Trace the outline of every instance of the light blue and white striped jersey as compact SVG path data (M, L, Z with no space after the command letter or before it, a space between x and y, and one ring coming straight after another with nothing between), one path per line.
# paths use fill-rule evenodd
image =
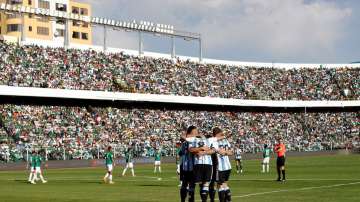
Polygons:
M235 153L235 159L240 160L242 159L241 152L242 154L242 150L240 148L236 148Z
M217 153L218 163L218 171L224 171L231 170L231 165L230 161L229 156L225 156L218 154ZM220 149L231 150L231 145L227 139L221 139L223 140L218 140L216 144L214 144L215 149Z
M209 140L204 137L202 138L195 138L190 142L189 143L189 148L199 148L204 146L211 147ZM197 165L201 164L201 165L205 164L206 165L212 165L212 160L211 155L205 155L199 156L195 155L194 158L194 164Z
M180 166L181 166L183 171L193 171L194 160L194 156L193 154L189 152L189 143L190 142L186 141L182 143L181 148L179 154L181 157Z

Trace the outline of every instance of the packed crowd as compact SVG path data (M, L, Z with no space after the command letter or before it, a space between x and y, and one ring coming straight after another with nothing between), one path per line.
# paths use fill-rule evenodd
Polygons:
M164 155L174 155L176 144L179 140L179 136L188 125L195 125L199 127L201 133L208 135L214 126L224 129L231 138L233 143L238 143L245 152L256 152L261 150L264 143L273 144L277 136L283 137L289 150L302 151L308 151L360 146L360 135L359 112L320 113L285 113L253 112L235 112L176 110L135 109L109 107L105 108L91 107L37 106L2 104L0 108L0 124L2 136L6 135L8 139L2 142L0 149L1 158L3 161L7 155L12 160L25 158L26 148L33 149L46 149L48 159L89 159L101 157L107 145L113 145L116 156L121 156L126 148L131 144L135 149L136 155L140 157L152 156L154 149L161 149Z
M57 48L46 48L38 46L21 46L0 42L0 85L53 88L110 91L175 95L230 98L244 99L279 100L360 100L360 68L312 68L289 69L234 66L221 65L201 64L185 61L130 56L121 53L111 54L100 53L90 50L81 50Z

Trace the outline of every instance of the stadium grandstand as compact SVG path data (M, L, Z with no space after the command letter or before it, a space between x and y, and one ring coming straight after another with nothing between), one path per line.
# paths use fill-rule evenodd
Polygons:
M231 199L221 200L220 192L225 191L231 197L227 181L239 186L232 186L233 193L238 193L240 185L246 190L245 182L255 190L271 178L265 175L265 164L269 173L270 156L276 154L278 158L276 164L279 184L255 193L233 194L235 199L276 193L299 192L317 189L360 185L359 179L346 179L356 175L343 169L345 160L358 163L360 147L360 63L338 64L271 63L232 61L203 58L201 34L177 30L174 26L144 21L121 21L93 16L91 5L71 0L39 1L0 0L0 171L7 171L0 178L0 189L7 190L10 186L1 186L9 183L21 187L19 177L26 164L30 183L36 184L38 173L43 183L47 183L43 176L45 168L59 168L49 172L55 183L42 186L44 196L31 195L39 190L17 188L15 194L4 191L0 196L0 200L5 199L24 201L24 196L16 193L21 190L33 201L102 201L104 193L111 195L110 201L173 201L179 191L170 183L179 181L175 173L180 175L180 195L194 193L195 182L185 186L179 162L188 154L193 169L199 165L209 168L214 193L216 180L220 202L231 202ZM111 29L131 31L139 34L139 50L132 50L110 47L106 32ZM121 178L130 186L125 188L125 194L109 186L106 191L97 185L99 168L105 162L106 170L104 183L113 184L113 168L120 163L125 165ZM142 36L145 32L173 40L170 54L143 51ZM198 44L198 57L175 55L175 37ZM296 159L289 166L292 170L289 188L273 191L285 183L285 152ZM103 44L99 46L93 44L93 30L95 26L103 28ZM229 181L231 166L235 150L236 170L241 178ZM209 192L209 181L199 181L201 198ZM213 179L212 172L228 171L226 180ZM261 167L258 161L262 157L268 161L262 161L262 176L253 170ZM152 158L156 161L154 173L149 171L148 162L153 163ZM134 172L135 163L141 164L137 177ZM129 180L125 175L130 168L134 178ZM295 197L289 194L283 200L292 201ZM341 173L344 179L336 179L335 172ZM195 158L203 158L211 163L197 163L203 161ZM348 158L336 156L340 153L346 153ZM300 158L311 156L309 162ZM250 161L249 166L243 163L244 159ZM226 163L217 160L226 157ZM218 166L222 163L224 168L220 171ZM317 181L309 178L321 176ZM354 163L350 169L358 169ZM170 193L159 192L160 188ZM330 162L334 168L325 165ZM193 174L197 173L191 170L187 174ZM200 201L193 198L189 202ZM161 164L163 156L166 162ZM66 183L75 183L68 187ZM70 168L63 173L63 168ZM321 173L324 168L328 173ZM338 184L327 184L334 181Z

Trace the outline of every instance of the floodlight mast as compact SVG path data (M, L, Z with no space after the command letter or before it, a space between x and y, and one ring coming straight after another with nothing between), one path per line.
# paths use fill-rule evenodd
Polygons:
M52 12L48 9L38 8L32 8L27 6L6 4L7 3L0 3L0 11L9 12L14 13L19 12L23 19L25 14L31 14L39 16L47 16L52 17L56 19L61 19L65 21L64 40L64 48L68 48L70 44L69 41L69 22L75 20L79 22L83 22L88 23L92 25L101 25L104 27L103 46L104 51L108 50L107 49L107 27L113 28L114 30L121 29L128 31L135 31L139 32L139 55L143 55L143 44L142 33L148 33L168 37L170 37L172 41L171 46L171 57L176 58L175 38L183 38L189 41L194 40L198 42L199 48L199 60L201 63L203 55L201 34L197 33L193 33L184 31L176 30L171 25L156 24L148 22L144 25L145 24L139 24L134 21L132 22L123 22L101 18L95 17L84 16L76 14L60 11ZM21 36L20 41L24 42L26 37L24 27L24 20L22 20L21 32Z

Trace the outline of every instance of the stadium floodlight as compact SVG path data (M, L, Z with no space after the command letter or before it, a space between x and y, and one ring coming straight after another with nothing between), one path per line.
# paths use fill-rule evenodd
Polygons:
M174 29L174 26L165 24L151 22L142 20L137 22L136 20L128 21L118 21L110 19L96 17L86 16L70 13L59 11L50 11L50 9L39 8L35 8L26 6L13 5L4 3L0 3L0 8L1 12L5 13L9 13L34 14L35 18L42 18L45 16L51 19L56 18L61 18L67 21L66 22L74 20L83 23L90 23L90 26L100 25L104 26L104 30L106 30L106 26L117 27L124 29L126 31L139 31L139 35L141 35L141 32L145 32L152 33L156 35L174 38L184 38L189 40L196 40L199 42L200 54L199 58L201 61L201 35L196 33L185 32ZM64 42L65 48L69 43ZM104 51L106 46L104 44Z

